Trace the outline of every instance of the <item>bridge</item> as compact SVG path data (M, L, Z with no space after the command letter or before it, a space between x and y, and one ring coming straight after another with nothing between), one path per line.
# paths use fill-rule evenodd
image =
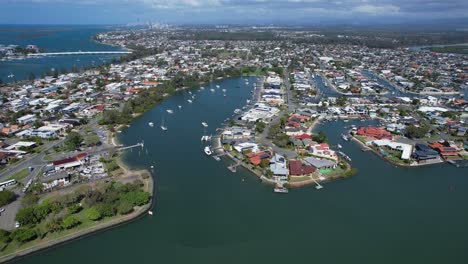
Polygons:
M28 54L29 57L33 57L50 56L55 56L74 55L96 55L115 54L130 54L133 52L129 51L78 51L76 52L60 52L40 53L32 53Z

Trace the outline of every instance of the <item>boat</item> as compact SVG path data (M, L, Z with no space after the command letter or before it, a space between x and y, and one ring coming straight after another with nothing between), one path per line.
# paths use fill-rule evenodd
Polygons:
M209 156L212 155L212 152L209 146L206 146L204 149L205 154Z
M205 127L208 127L208 124L205 122L200 123Z
M321 185L317 185L314 187L318 190L322 189L324 187Z
M161 124L160 128L164 131L166 131L168 129L164 124L164 120L163 118Z
M149 210L148 213L151 217L153 215L153 211Z
M216 85L216 88L220 88L220 85Z
M188 103L192 103L193 101L189 99L187 101Z
M223 92L226 92L226 89L222 89Z
M178 108L181 109L183 107L180 105L178 105Z
M251 102L248 98L246 101L247 105L248 104Z
M150 127L154 127L154 123L153 122L149 122L148 124Z
M235 114L239 114L243 111L240 109L235 109L234 112Z
M203 136L201 137L201 141L208 141L212 138L211 137L206 135L207 136Z
M216 161L220 161L222 159L218 156L213 156L213 157Z
M275 187L274 190L275 193L287 193L290 191L286 188L284 187Z
M338 149L341 149L342 147L343 146L339 144L337 145Z
M192 94L192 92L190 91L187 92L190 94Z
M169 109L165 110L170 114L173 114L175 112L173 110Z
M201 85L200 90L204 90L206 88L202 86Z
M211 88L210 90L211 92L215 92L215 89Z
M345 134L342 134L342 139L346 141L350 140L349 139Z

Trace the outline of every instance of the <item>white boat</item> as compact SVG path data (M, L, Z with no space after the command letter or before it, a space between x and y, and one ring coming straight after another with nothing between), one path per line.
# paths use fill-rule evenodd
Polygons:
M151 217L153 215L153 211L149 210L148 213Z
M215 92L215 89L211 88L210 90L211 92Z
M168 129L164 124L164 119L163 117L160 128L164 131L166 131Z
M222 159L218 156L213 156L213 157L216 161L220 161Z
M249 99L246 100L246 101L248 105L251 101Z
M193 101L189 99L187 101L188 103L192 103Z
M192 94L192 92L190 91L187 92L190 94Z
M169 109L165 110L170 114L173 114L175 112L173 110Z
M200 90L204 90L206 88L202 86L201 85Z
M342 147L343 146L339 144L337 145L338 149L341 149Z
M216 85L216 88L220 88L220 85Z
M290 191L286 188L284 187L275 187L274 190L275 193L287 193Z
M200 123L205 127L208 127L208 124L205 122Z
M314 187L318 190L323 188L323 186L321 185L317 185Z
M178 108L181 109L183 107L180 105L178 105Z
M226 92L226 89L222 89L223 92Z
M201 141L208 141L212 138L211 137L206 135L207 136L203 136L201 137Z
M153 122L149 122L148 124L150 127L154 127L154 123Z
M349 139L345 134L342 134L342 139L346 141L350 140Z
M212 155L212 152L209 146L206 146L204 149L205 154L209 156Z
M239 114L243 111L240 109L235 109L234 112L235 114Z

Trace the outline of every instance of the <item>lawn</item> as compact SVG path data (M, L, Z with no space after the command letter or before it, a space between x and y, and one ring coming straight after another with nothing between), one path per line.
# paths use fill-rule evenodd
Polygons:
M25 168L17 172L7 179L10 180L14 179L18 181L19 181L23 179L29 175L30 173L29 169L27 168Z

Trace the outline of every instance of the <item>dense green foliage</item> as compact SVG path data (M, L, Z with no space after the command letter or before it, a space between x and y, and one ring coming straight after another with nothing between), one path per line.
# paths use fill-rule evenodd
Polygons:
M81 135L79 133L75 132L71 131L73 132L68 133L64 141L64 146L65 150L70 151L74 150L80 146L83 139Z
M0 206L3 206L10 203L15 200L15 196L14 192L13 192L9 190L3 190L5 191L0 191Z
M312 136L312 139L318 143L324 143L328 142L328 139L326 135L323 131L319 131L319 133L317 134Z
M134 206L141 206L148 203L151 197L149 193L142 191L143 182L139 181L125 184L114 182L103 183L92 190L89 186L81 186L71 193L54 197L48 199L37 205L37 199L33 199L31 193L25 196L28 200L18 212L15 219L21 224L21 228L16 229L13 233L9 234L8 232L0 230L0 241L8 243L12 240L22 243L47 235L47 233L60 232L64 230L72 229L83 224L85 222L101 220L108 217L112 217L118 214L122 215L127 214L133 211Z
M423 124L419 126L416 126L412 124L406 127L406 136L408 136L410 138L423 138L429 132L430 128L428 125Z

